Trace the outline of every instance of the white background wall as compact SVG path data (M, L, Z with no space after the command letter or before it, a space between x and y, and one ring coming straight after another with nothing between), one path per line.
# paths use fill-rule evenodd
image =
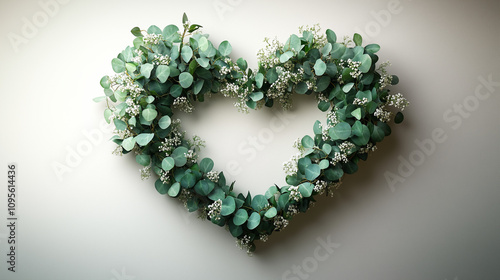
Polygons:
M499 166L500 74L498 1L413 1L409 0L301 1L202 0L182 1L9 1L0 1L1 94L0 181L0 279L91 279L95 280L156 279L406 279L410 280L479 279L498 279L500 251L500 183ZM188 214L178 202L158 194L153 185L154 179L141 182L136 162L132 156L117 157L110 154L116 145L106 140L112 135L106 127L101 128L103 105L93 103L92 98L102 94L98 79L112 72L110 60L134 40L129 30L136 25L144 29L153 24L163 27L172 23L180 25L182 12L187 12L192 22L201 24L215 44L228 39L233 47L233 58L245 57L253 68L257 65L255 54L263 45L262 38L276 36L283 41L301 25L318 23L335 31L339 37L357 32L364 34L364 44L379 43L381 61L390 60L393 66L388 69L400 77L400 84L392 88L394 93L401 92L410 100L405 122L398 126L354 176L346 176L343 185L333 198L322 197L307 214L297 216L284 232L273 234L266 244L259 243L253 258L235 247L233 237L223 229ZM237 183L237 191L261 193L274 183L284 185L282 165L294 152L291 146L295 138L312 133L312 125L316 119L324 120L311 98L297 99L293 110L280 119L286 130L274 129L269 135L270 122L281 110L262 110L245 115L237 112L231 101L218 98L216 102L201 104L193 115L182 117L189 134L198 134L208 142L202 155L214 158L216 167ZM7 183L7 165L10 161L18 164L17 187L17 260L15 273L8 272ZM388 183L387 172L403 177L403 182ZM67 166L68 171L58 175L53 167L58 164ZM430 140L435 130L443 134L438 143ZM427 155L416 143L427 142ZM411 169L400 167L404 161L410 161ZM241 168L228 170L229 161ZM257 136L259 149L249 141ZM483 80L495 81L485 86Z

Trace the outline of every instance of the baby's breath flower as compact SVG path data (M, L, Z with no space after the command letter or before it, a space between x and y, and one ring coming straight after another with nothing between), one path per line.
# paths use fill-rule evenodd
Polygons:
M146 34L143 38L143 42L146 44L155 45L159 44L163 39L163 36L160 34Z
M220 215L222 203L223 202L219 199L218 199L208 206L208 217L211 219L219 220L221 218Z
M151 175L151 166L147 166L145 167L141 169L140 168L141 178L143 180L147 180Z
M216 171L211 171L206 174L206 175L209 180L215 183L217 183L219 178L219 173Z
M374 115L375 116L381 121L383 122L387 122L390 120L391 116L391 112L384 110L384 106L380 106L375 110Z

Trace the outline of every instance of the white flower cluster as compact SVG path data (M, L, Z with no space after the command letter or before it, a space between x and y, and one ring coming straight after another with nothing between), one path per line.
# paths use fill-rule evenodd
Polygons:
M188 190L184 188L181 188L181 191L177 199L183 203L185 208L187 208L187 201L192 197L192 193Z
M299 33L301 34L305 31L310 31L313 35L313 41L314 47L320 49L324 47L328 41L324 33L321 32L321 28L319 24L314 24L313 26L309 26L309 25L299 27Z
M373 152L373 151L377 150L377 146L372 144L373 143L368 143L366 146L359 149L359 153L367 153L371 151Z
M180 131L180 119L175 119L177 120L172 120L170 127L171 127L171 131L169 135L165 137L164 141L159 147L159 151L161 152L165 152L166 156L169 156L172 151L178 146L181 145L184 134Z
M112 153L114 155L118 156L122 156L123 154L123 147L120 145L119 147L118 145Z
M387 122L390 120L391 116L391 112L387 111L384 109L384 105L382 105L375 110L374 115L375 116L381 121L383 122Z
M380 87L378 88L381 90L391 84L392 80L392 75L389 75L387 72L386 68L392 64L388 61L382 63L378 66L377 71L380 72L381 76L379 80Z
M300 187L296 186L291 186L290 188L289 186L290 194L290 198L291 200L300 201L301 198L302 200L302 195L299 191L298 188Z
M289 221L282 216L276 215L278 216L275 216L273 224L274 224L275 230L275 231L279 231L287 227L289 223Z
M258 51L257 54L258 64L267 69L275 67L276 65L280 63L280 61L276 54L277 51L282 49L283 45L275 38L271 42L269 38L265 38L264 41L266 44L266 46Z
M355 144L348 141L345 141L338 146L342 153L346 153L344 154L349 155L353 153L352 148L353 150L356 146Z
M144 45L145 44L156 45L163 41L163 36L160 34L146 34L143 38Z
M134 49L136 50L134 51L137 55L132 58L132 62L139 64L141 64L143 59L143 54L142 50L138 49Z
M267 234L261 234L259 237L259 239L263 242L267 242L269 237Z
M297 205L292 204L290 205L289 205L286 215L289 217L291 217L299 213Z
M140 85L136 84L133 80L126 72L122 72L122 73L117 74L110 77L110 82L112 87L115 87L115 91L118 90L123 92L127 92L128 91L131 97L134 98L138 97L144 90Z
M346 68L346 67L351 69L350 75L355 79L359 77L361 75L361 71L359 69L359 65L360 67L361 63L357 61L353 61L353 60L349 58L347 61L345 61L341 59L340 64L342 68Z
M173 103L173 107L179 109L184 112L189 113L191 113L194 109L194 107L189 101L186 97L181 96L176 98Z
M291 175L292 176L298 173L298 160L302 157L302 153L297 153L291 157L289 161L283 163L283 169L287 175Z
M276 70L278 74L278 78L275 82L271 84L270 88L269 88L267 96L272 99L275 99L281 103L284 109L289 109L291 106L291 98L290 100L291 92L289 91L290 83L296 84L302 80L303 74L303 68L299 69L299 72L295 73L284 68L280 66L276 66Z
M222 203L223 202L219 199L215 201L212 204L208 205L208 217L211 219L219 220L220 219L220 215Z
M348 156L353 153L352 149L356 147L355 146L353 143L346 141L345 141L339 145L340 152L335 152L334 156L331 161L332 166L333 165L335 165L339 162L342 162L347 163L348 161Z
M125 112L129 114L130 117L133 117L138 115L140 111L140 105L135 103L133 98L127 98L126 103L128 107L125 110Z
M250 248L251 250L250 242L251 240L249 236L248 235L244 235L241 239L236 239L236 246L243 250L246 250L247 252L247 254L251 255Z
M151 166L147 166L145 167L141 169L140 168L141 180L145 180L149 179L149 178L151 175Z
M188 152L184 154L186 158L188 161L188 162L192 163L196 163L198 158L198 154L193 150L192 149L188 150Z
M169 55L154 54L153 64L158 65L169 65L171 61L171 59Z
M162 183L166 184L170 183L170 179L171 179L169 172L162 170L161 169L159 176L160 174L160 179Z
M326 189L327 185L327 182L325 181L319 180L317 181L316 182L313 191L320 195L322 195Z
M334 107L328 111L327 116L327 125L325 126L324 127L322 123L321 125L322 131L322 138L325 142L326 141L329 139L330 139L329 133L329 129L335 126L335 125L340 122L338 121L336 113L337 109L338 108Z
M365 97L364 97L361 99L360 99L356 97L357 98L354 98L353 104L356 105L362 106L367 104L368 103L368 99Z
M400 111L404 111L404 110L409 104L409 103L406 98L403 97L401 93L398 93L394 95L389 95L387 101L386 105L392 106L400 110Z
M219 173L216 171L211 171L206 174L206 175L209 180L215 183L217 183L219 178Z

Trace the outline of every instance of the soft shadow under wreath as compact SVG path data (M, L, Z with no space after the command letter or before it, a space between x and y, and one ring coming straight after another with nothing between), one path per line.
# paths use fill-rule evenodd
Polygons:
M168 25L163 30L154 25L145 30L135 27L131 31L134 36L133 46L129 46L111 61L115 75L103 77L100 82L106 96L94 98L95 102L106 101L104 116L108 123L114 122L116 133L112 139L118 146L114 154L133 154L138 164L142 165L141 176L148 179L153 172L158 178L154 184L158 192L181 200L190 212L196 211L216 225L225 226L248 253L255 251L255 240L266 241L269 235L286 227L293 216L308 209L316 196L333 192L340 185L343 175L357 172L359 160L366 160L369 152L374 151L378 143L391 133L389 121L403 122L403 111L409 102L400 94L389 94L387 87L398 83L398 77L386 72L387 62L376 67L380 46L376 44L362 45L362 37L357 33L338 42L336 34L329 28L323 35L318 25L299 28L299 35L291 35L285 43L267 39L265 48L258 52L258 69L250 69L243 58L233 61L229 56L233 48L227 40L216 48L200 30L200 25L190 23L184 13L182 31L175 25ZM173 108L192 113L196 102L202 102L213 94L237 99L235 104L239 110L245 112L278 103L285 109L290 108L292 94L307 95L316 98L318 109L326 113L326 120L314 122L312 136L307 135L295 142L298 152L284 166L287 186L271 186L265 193L253 196L233 191L234 183L227 183L223 173L213 170L214 162L209 158L198 159L197 152L205 144L197 135L191 139L186 138L179 119L175 119ZM388 107L396 108L397 113L390 111Z

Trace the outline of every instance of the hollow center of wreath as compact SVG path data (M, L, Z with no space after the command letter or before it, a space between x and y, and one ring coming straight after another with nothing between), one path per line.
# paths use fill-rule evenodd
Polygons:
M239 112L234 105L235 100L216 94L203 102L196 102L193 113L175 112L173 118L179 118L187 137L199 136L205 141L206 147L199 151L199 161L206 156L214 160L214 170L223 171L228 183L235 181L235 192L242 193L250 191L253 195L263 193L272 185L284 186L286 174L283 168L283 164L299 151L292 146L295 140L307 134L313 136L313 125L316 120L325 121L326 115L317 108L317 102L314 96L293 95L293 108L284 111L278 103L272 108L264 107L258 110L251 110L248 114Z

